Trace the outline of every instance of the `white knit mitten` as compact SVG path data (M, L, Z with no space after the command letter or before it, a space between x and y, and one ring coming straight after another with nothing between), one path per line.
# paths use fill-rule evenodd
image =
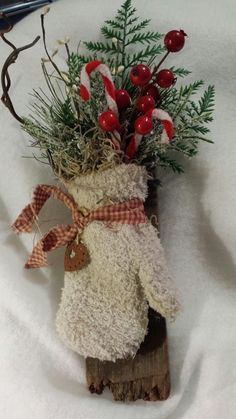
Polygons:
M135 355L147 332L149 305L167 318L174 319L179 307L167 269L162 247L155 228L149 223L136 226L132 225L115 223L109 226L101 222L93 221L84 228L81 238L90 253L90 264L78 271L65 273L65 283L62 292L61 302L57 315L57 329L61 338L69 347L86 357L92 357L104 360L114 360ZM127 165L123 164L102 172L81 176L66 186L80 208L91 210L113 203L126 201L134 198L138 198L144 201L147 195L147 174L145 168L131 164Z

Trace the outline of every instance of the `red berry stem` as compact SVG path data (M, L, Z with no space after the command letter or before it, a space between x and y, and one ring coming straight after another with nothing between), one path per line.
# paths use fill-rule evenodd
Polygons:
M153 71L151 75L151 80L153 77L157 72L160 67L167 57L169 55L170 51L167 51L166 53L158 64L158 65L155 66ZM142 96L146 86L143 86L140 90L136 100L134 109L136 108L139 98ZM131 115L133 116L133 111Z
M166 53L158 64L158 65L155 66L153 71L152 74L152 79L153 77L157 72L160 67L167 57L169 55L170 51L167 51Z

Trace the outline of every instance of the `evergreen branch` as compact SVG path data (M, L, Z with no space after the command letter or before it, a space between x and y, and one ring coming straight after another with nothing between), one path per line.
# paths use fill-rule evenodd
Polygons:
M201 80L195 82L194 83L183 87L182 85L179 92L179 96L174 112L173 119L174 121L179 114L180 114L187 104L189 100L189 99L192 95L196 94L200 87L203 86L204 82Z
M214 144L214 141L211 140L206 138L207 137L196 136L190 135L192 136L186 136L182 137L184 140L189 139L195 139L207 142L213 144Z
M209 85L207 89L205 91L202 97L199 101L199 114L212 112L214 108L215 89L214 86L210 85Z
M147 19L142 21L136 25L133 25L127 32L127 36L131 35L131 34L139 32L147 27L150 22L150 19ZM127 23L127 25L129 26L139 19L135 17L136 18L130 19Z
M84 42L85 45L88 50L94 52L98 53L111 54L116 54L117 52L117 46L113 43L111 44L107 43L88 41L90 42Z
M173 146L170 148L169 149L178 153L180 153L186 157L191 158L195 156L198 152L197 148L185 148L178 145L174 146Z
M183 86L181 86L180 91L180 95L184 96L182 97L187 97L194 94L204 85L204 81L202 80L198 80L189 85Z
M120 41L122 40L122 36L121 31L111 28L106 27L108 26L104 26L101 28L101 32L106 39L110 39L115 38Z
M139 18L136 16L133 17L127 20L127 27L131 26L134 22L138 21Z
M159 40L162 36L161 34L149 31L145 33L135 33L133 36L133 37L127 39L126 44L126 46L133 44L139 43L143 44L147 43L150 44L151 42L155 42ZM128 32L127 35L128 37Z
M188 70L184 68L177 68L173 66L169 69L172 71L173 71L174 75L182 78L183 77L187 76L187 75L191 74L191 71Z
M184 169L182 165L174 159L165 154L158 154L159 160L158 164L160 167L167 168L171 168L174 173L179 173L179 174L184 172Z
M80 84L78 79L83 66L90 61L94 60L96 56L92 55L79 55L76 53L71 52L69 59L67 60L68 70L68 77L70 80L72 84L76 84L76 85Z
M109 20L105 21L105 23L115 29L122 30L123 30L123 24L122 24L118 21L112 20Z
M207 127L198 125L192 125L185 127L188 129L192 128L190 129L194 131L194 132L204 134L202 135L209 133L210 130Z
M131 17L136 11L136 9L132 7L132 3L131 0L126 0L121 6L117 13L117 18L123 20L123 22L127 22L127 18Z
M150 46L148 45L145 49L131 55L127 57L126 66L126 67L130 67L136 63L138 62L142 62L146 63L147 62L149 57L157 56L158 55L165 51L165 48L160 45L156 45Z

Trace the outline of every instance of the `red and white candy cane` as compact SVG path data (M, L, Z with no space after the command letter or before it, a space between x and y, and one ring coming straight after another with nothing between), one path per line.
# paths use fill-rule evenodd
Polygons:
M153 120L159 120L163 126L163 131L161 135L161 143L164 144L168 144L171 140L174 134L174 127L173 122L169 114L165 111L164 110L155 108L148 111L145 115L149 117ZM143 137L144 136L138 133L136 131L135 134L132 138L127 148L126 153L129 159L131 160L136 152L140 144Z
M85 101L89 100L91 96L90 87L90 76L93 71L98 70L101 75L103 80L108 107L118 116L118 108L116 103L115 94L115 88L110 71L107 65L98 60L95 60L88 63L82 68L81 73L81 77L80 94L81 98Z
M98 60L95 60L88 63L82 68L81 75L80 96L84 101L88 101L91 96L90 81L90 76L93 71L97 70L101 75L104 85L107 102L109 109L113 111L118 117L118 109L115 96L115 88L111 74L109 68L103 62ZM115 149L119 149L121 140L120 135L118 131L113 131L115 132L111 133L113 142Z

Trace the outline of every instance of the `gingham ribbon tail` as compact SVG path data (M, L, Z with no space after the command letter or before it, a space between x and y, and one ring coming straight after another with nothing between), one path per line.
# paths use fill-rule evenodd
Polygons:
M83 230L86 225L93 221L100 221L108 223L116 223L136 225L149 222L144 212L144 208L143 203L140 199L136 198L131 199L131 200L102 207L90 212L86 216L83 215L74 199L55 186L43 185L38 185L35 190L33 195L33 199L31 203L25 207L14 223L12 227L17 233L24 232L31 232L34 221L38 218L39 212L46 202L48 198L52 197L59 200L65 204L71 211L73 222L72 224L59 226L50 229L38 242L34 247L31 255L25 265L25 268L38 268L48 266L47 256L47 252L56 249L69 243L74 240L77 234Z

